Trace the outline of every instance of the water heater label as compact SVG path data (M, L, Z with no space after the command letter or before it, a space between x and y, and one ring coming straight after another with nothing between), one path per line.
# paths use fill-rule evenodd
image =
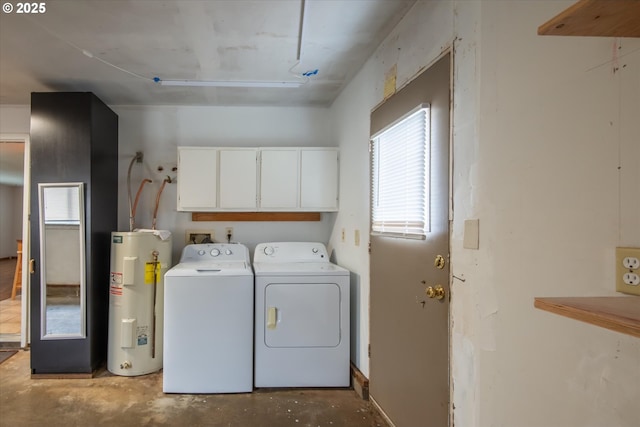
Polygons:
M117 236L113 236L112 241L114 243L119 243L119 244L123 243L123 236L121 236L115 235Z
M137 344L140 345L147 345L148 341L148 326L139 326L141 327L137 327Z

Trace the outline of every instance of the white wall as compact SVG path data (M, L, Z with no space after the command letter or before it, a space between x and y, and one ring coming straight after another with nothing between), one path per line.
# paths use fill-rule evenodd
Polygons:
M454 44L453 171L453 220L451 250L453 275L466 279L452 283L452 360L454 421L457 426L636 426L640 420L636 397L640 395L640 340L532 308L534 296L571 296L614 295L614 248L621 245L640 246L640 121L640 39L545 37L535 35L538 26L574 2L571 1L468 1L418 2L332 106L342 157L342 201L331 241L336 248L336 260L358 274L358 342L355 362L367 374L369 265L365 247L340 242L340 230L346 228L348 237L354 228L368 231L368 201L361 191L368 186L367 142L370 110L381 101L385 71L397 63L399 85L436 58L442 49ZM464 219L480 219L480 250L462 249Z
M466 283L454 282L454 364L458 359L456 349L470 348L475 356L476 378L457 378L454 393L473 385L477 401L465 415L477 425L633 426L640 422L636 396L640 396L640 340L534 309L532 303L535 296L577 296L614 295L614 253L616 245L640 246L640 149L639 144L640 122L640 39L546 37L536 36L536 27L573 2L508 2L484 1L481 11L477 158L468 157L464 145L454 142L456 171L459 175L455 202L472 199L469 209L456 210L454 219L453 256L454 274L467 277ZM472 252L461 248L463 219L478 216L481 226L481 250Z
M142 151L144 155L143 165L135 164L132 169L131 190L134 198L142 178L151 178L154 182L145 186L136 214L136 227L151 228L156 195L164 178L168 175L173 179L177 173L170 170L176 166L177 146L337 146L329 120L328 108L248 107L165 107L113 106L114 111L119 115L119 183L118 224L120 232L129 229L128 201L126 184L128 167L136 151ZM233 240L241 242L253 249L257 243L271 241L316 241L327 243L336 214L324 213L320 222L192 222L190 213L176 211L176 184L167 184L162 194L158 214L157 228L170 230L173 234L173 262L177 262L185 241L185 230L215 230L215 241L226 241L224 232L227 225L234 228ZM159 165L165 169L158 173Z

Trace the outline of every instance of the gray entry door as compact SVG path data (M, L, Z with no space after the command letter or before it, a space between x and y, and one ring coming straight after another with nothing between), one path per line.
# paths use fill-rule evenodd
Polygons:
M429 103L431 110L430 197L430 229L425 240L406 239L371 235L370 269L371 277L370 307L370 395L397 427L448 426L449 390L449 214L450 67L450 54L447 54L374 111L371 117L372 135L420 103ZM438 284L443 287L445 295L442 299L430 298L425 291L430 287L435 289ZM439 254L444 261L435 266Z

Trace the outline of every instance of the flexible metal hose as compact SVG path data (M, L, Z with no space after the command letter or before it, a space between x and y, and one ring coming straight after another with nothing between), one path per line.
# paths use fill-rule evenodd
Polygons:
M133 231L134 222L133 215L132 197L131 188L131 174L132 168L134 163L138 160L139 156L137 153L132 159L130 163L128 168L127 179L128 203L129 211L129 232Z

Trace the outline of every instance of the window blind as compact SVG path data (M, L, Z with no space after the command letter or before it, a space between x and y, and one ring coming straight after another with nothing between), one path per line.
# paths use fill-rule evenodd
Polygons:
M424 238L429 227L429 106L422 106L388 128L380 132L372 138L372 232L411 238Z
M47 224L79 224L79 195L78 188L74 187L47 187L44 209L44 222Z

